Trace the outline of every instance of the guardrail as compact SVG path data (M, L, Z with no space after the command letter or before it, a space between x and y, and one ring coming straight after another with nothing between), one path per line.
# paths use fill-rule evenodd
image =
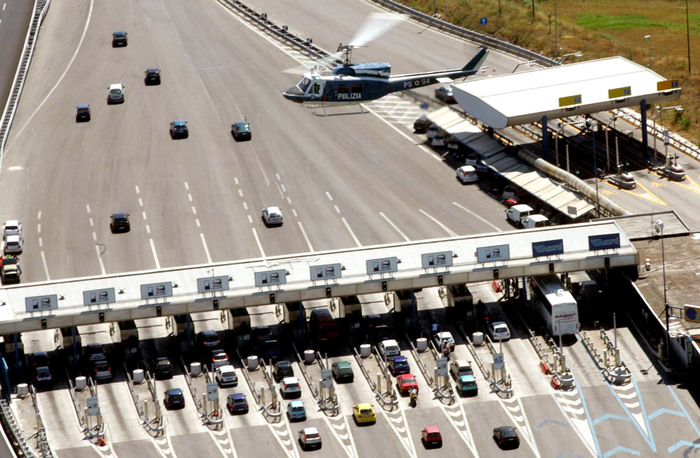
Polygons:
M260 395L257 391L254 383L248 372L247 366L242 358L238 349L236 349L236 353L241 364L242 370L243 375L250 389L250 390L254 397L257 404L261 404L261 399Z
M405 336L411 347L411 353L414 359L417 363L421 372L426 380L426 381L431 388L433 387L434 381L427 368L420 357L420 356L410 337L406 334Z
M124 368L128 383L129 389L133 402L142 425L148 430L155 432L158 436L163 433L165 425L160 414L160 407L156 398L152 398L156 410L154 420L152 421L148 419L142 405L141 405L139 397L134 385L133 380L125 363L124 364ZM148 371L144 371L144 378L146 375ZM149 392L153 393L149 386ZM155 422L159 426L153 426Z
M25 78L31 61L41 24L47 12L50 5L50 0L37 0L34 5L32 21L26 36L24 46L24 50L14 78L11 91L0 122L0 166L4 155L4 147L6 143L8 134L12 124L17 106L23 87Z
M606 380L616 385L623 385L630 382L631 374L625 363L621 359L618 364L614 364L612 368L607 364L607 360L601 356L595 348L590 338L586 332L582 331L580 335L585 348L603 374ZM615 355L619 350L615 348L603 329L600 329L600 337L603 341L606 348L606 352Z
M75 394L75 389L71 379L70 375L66 369L66 375L69 385L69 392L79 423L80 428L81 426L83 433L87 428L85 419L82 414L80 404Z
M439 399L447 399L454 402L455 398L455 394L449 379L449 374L447 377L447 383L448 393L444 393L440 386L436 385L432 390ZM439 352L433 341L429 339L429 343L428 343L431 353L436 361L440 357L443 355Z
M20 425L17 421L7 400L3 399L0 399L0 412L4 428L7 433L18 456L36 457L36 456L26 442Z
M294 353L296 357L300 367L303 376L314 398L318 401L320 400L319 393L317 389L313 385L313 383L306 369L305 364L298 352L295 344L293 344Z
M48 441L40 410L37 401L36 393L34 385L30 385L30 393L32 398L32 402L35 412L37 424L37 431L36 435L37 441L37 445L40 451L42 458L49 458L54 456L53 452Z

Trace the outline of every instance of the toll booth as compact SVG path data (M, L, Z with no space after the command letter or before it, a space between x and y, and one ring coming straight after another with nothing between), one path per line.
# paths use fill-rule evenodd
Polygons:
M127 366L132 367L136 367L141 359L138 329L133 319L110 324L110 330L113 342L120 347L122 357Z
M242 348L250 339L251 322L249 313L245 307L227 309L228 317L228 330L234 332L235 341L238 348Z
M339 330L347 335L351 335L355 334L357 329L361 326L362 314L362 305L357 295L353 295L336 298L339 321Z
M394 306L394 312L404 314L408 313L412 313L413 303L413 295L411 290L399 290L394 292L394 296L393 300Z
M55 339L57 346L63 350L63 355L66 361L67 366L70 367L78 363L82 347L81 337L77 328L78 327L63 327L56 330Z
M473 297L466 284L458 284L456 285L449 285L446 290L447 312L449 318L456 322L464 322L467 328L475 327L476 313L474 306Z
M293 340L296 340L304 336L306 332L306 322L304 304L300 301L290 302L281 304L283 316L283 330L286 335Z

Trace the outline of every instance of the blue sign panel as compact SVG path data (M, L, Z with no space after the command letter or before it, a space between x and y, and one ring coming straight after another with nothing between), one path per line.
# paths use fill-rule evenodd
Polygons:
M559 255L564 253L563 239L559 239L557 240L553 240L537 242L532 242L532 256L535 258L543 256Z
M593 251L620 248L620 233L616 234L606 234L591 236L588 237L589 241L589 250Z
M481 19L480 17L480 24L482 25L486 25L487 23L487 19L486 17L482 17Z

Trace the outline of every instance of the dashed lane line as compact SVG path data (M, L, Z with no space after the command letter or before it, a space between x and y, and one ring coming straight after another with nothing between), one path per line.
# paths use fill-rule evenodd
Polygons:
M450 237L458 237L457 233L453 231L434 217L429 214L422 209L419 209L419 213L420 212L427 217L437 224L440 227L447 232Z
M379 215L387 221L397 233L403 237L406 242L410 242L410 239L399 229L397 225L392 222L383 212L379 212Z

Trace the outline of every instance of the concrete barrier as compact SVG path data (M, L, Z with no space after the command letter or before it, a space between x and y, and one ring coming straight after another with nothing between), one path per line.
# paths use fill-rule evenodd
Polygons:
M428 348L428 341L426 338L422 337L416 340L416 350L420 353L421 353L425 352Z

